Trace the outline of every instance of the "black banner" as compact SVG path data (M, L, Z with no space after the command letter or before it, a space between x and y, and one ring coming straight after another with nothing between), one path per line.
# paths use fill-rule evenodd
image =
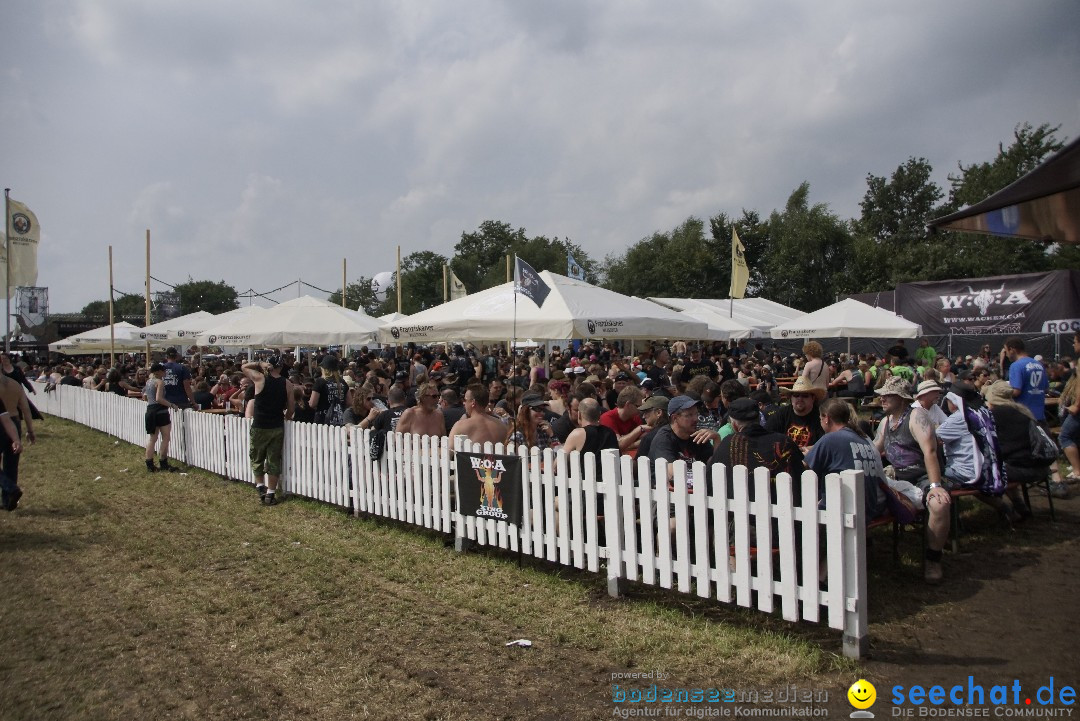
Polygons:
M1060 270L1043 273L1003 276L966 280L950 280L900 284L895 292L896 312L909 321L920 324L924 335L1006 335L1022 333L1066 334L1080 329L1080 271Z
M538 307L542 307L544 302L550 291L550 287L544 282L536 271L527 263L517 257L515 267L516 291L524 295L534 302Z
M521 459L516 456L460 452L456 453L457 483L457 493L459 512L466 516L474 516L481 519L493 519L520 525L522 519L521 480Z

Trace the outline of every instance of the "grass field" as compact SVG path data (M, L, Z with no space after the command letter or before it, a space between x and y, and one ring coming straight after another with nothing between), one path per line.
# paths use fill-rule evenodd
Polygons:
M0 599L5 612L0 629L0 716L6 719L337 719L370 718L435 719L610 718L612 671L661 670L669 686L782 686L791 682L846 687L859 668L841 657L838 632L641 588L622 600L608 599L602 579L534 562L519 568L514 557L497 552L457 554L438 536L386 522L354 519L338 509L296 499L262 508L252 488L197 471L181 474L147 474L138 448L57 418L38 426L38 443L25 453L20 480L26 494L18 511L0 517ZM530 649L504 645L521 637L535 643Z

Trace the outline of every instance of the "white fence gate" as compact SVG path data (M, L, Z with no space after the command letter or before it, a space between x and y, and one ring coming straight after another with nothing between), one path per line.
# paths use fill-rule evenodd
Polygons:
M856 471L828 475L822 485L811 470L803 473L797 498L788 473L773 478L761 467L749 478L746 467L674 462L673 477L692 479L692 492L686 483L667 484L668 464L603 452L598 479L594 454L461 443L458 450L515 455L522 459L523 518L520 525L460 515L456 510L454 468L447 439L390 433L379 458L372 457L370 430L286 422L282 491L372 515L381 516L556 563L599 573L604 564L612 594L630 580L772 613L778 608L784 620L822 622L843 632L844 655L858 657L867 650L865 519L862 474ZM255 483L248 459L250 420L189 410L173 412L173 435L169 455L179 461L233 479ZM141 446L145 444L144 401L61 385L49 393L39 392L33 399L43 412L69 419Z

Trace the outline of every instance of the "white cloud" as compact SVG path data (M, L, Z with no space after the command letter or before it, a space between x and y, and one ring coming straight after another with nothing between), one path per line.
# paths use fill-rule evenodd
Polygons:
M392 266L395 247L449 254L460 236L486 219L503 220L534 234L574 238L596 258L686 219L753 209L767 217L802 181L810 181L812 202L826 202L841 217L857 214L867 172L885 176L910 156L926 156L941 184L957 162L986 161L1019 121L1062 123L1062 137L1080 132L1080 101L1068 93L1080 69L1080 51L1063 28L1076 24L1073 0L939 3L928 0L893 6L855 2L749 4L550 1L541 5L487 0L447 4L404 2L294 4L271 0L160 2L63 0L3 7L0 22L19 29L0 48L1 152L16 171L14 195L36 207L56 260L41 272L58 310L74 309L102 295L80 280L87 267L67 260L115 242L128 276L138 277L144 227L152 228L156 277L179 282L190 277L223 278L239 287L273 288L297 277L334 288L340 284L340 257L348 257L350 274L369 275Z

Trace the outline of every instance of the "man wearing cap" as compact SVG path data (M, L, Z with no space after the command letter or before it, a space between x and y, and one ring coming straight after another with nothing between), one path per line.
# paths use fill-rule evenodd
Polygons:
M600 419L600 424L606 426L614 431L619 441L619 448L622 453L626 453L636 449L644 433L648 430L648 426L643 425L642 420L637 410L637 406L642 402L642 391L634 385L627 385L618 395L615 407L603 414Z
M942 397L943 389L933 380L926 380L919 383L915 395L915 400L921 407L927 411L934 426L939 426L947 420L948 416L942 408L938 405Z
M189 408L194 406L194 402L192 386L192 376L186 365L179 363L179 352L174 348L169 348L166 354L166 361L163 365L164 369L163 381L165 390L165 399L178 408Z
M738 398L728 406L728 420L735 432L719 441L709 463L723 463L730 467L738 465L746 466L750 472L761 466L768 468L772 477L781 472L790 473L797 484L803 470L803 454L799 447L785 434L768 430L760 425L760 413L758 403L749 398Z
M618 394L625 388L634 383L634 380L630 374L625 371L618 371L613 378L613 386L612 390L608 391L605 397L608 408L615 408L617 404Z
M712 447L708 441L715 439L717 434L713 431L697 429L700 401L689 396L682 395L671 399L668 404L669 423L656 430L649 449L648 457L651 462L661 458L668 461L668 476L669 488L673 482L674 474L673 463L677 460L683 460L690 464L696 461L707 462L712 454ZM693 491L692 480L688 468L686 481L688 491Z
M791 405L784 405L774 414L767 419L766 430L785 434L805 453L825 434L820 424L818 404L825 396L824 388L814 385L806 376L800 376L790 388L781 388L781 394L789 397Z
M276 493L282 469L282 456L284 436L284 421L292 418L295 405L292 385L281 373L282 362L280 356L275 355L262 362L250 362L243 365L242 370L253 386L253 404L249 454L261 502L272 507L276 502Z
M943 575L941 561L944 544L949 534L951 496L944 486L937 453L937 442L934 432L934 425L928 413L920 404L913 404L908 385L902 378L888 378L875 393L880 396L885 415L880 422L874 445L894 469L894 477L920 487L928 514L926 550L924 554L924 577L928 583L939 583Z
M508 426L487 412L489 398L487 388L479 384L467 386L464 395L463 405L465 409L465 417L461 418L450 430L449 439L452 449L455 445L455 437L462 436L475 443L505 443L508 435Z
M446 423L441 410L438 406L440 396L437 386L434 382L429 381L424 383L417 388L417 405L404 411L396 428L397 432L417 434L424 436L446 436Z
M645 432L639 443L637 455L643 457L648 457L652 441L655 436L655 430L668 424L667 407L670 399L661 395L654 395L645 399L638 407L638 411L645 423L651 430Z

